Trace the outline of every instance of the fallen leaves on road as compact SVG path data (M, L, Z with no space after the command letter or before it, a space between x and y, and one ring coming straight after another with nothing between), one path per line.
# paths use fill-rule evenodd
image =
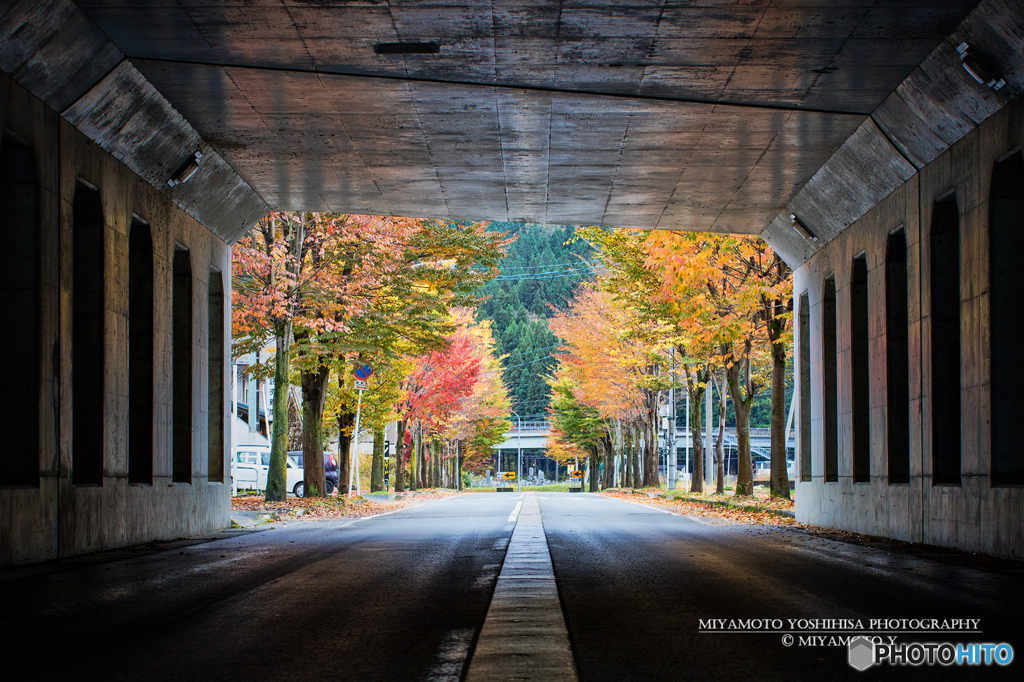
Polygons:
M600 492L603 496L662 508L684 515L718 520L723 523L729 522L778 526L788 526L797 525L794 519L777 512L784 511L793 511L793 502L779 498L770 499L763 497L737 497L730 495L689 493L680 491L670 493L657 489L631 491L627 489L610 489Z
M266 502L263 496L242 496L232 498L232 511L264 512L277 515L277 519L270 518L270 522L312 518L322 519L357 518L394 511L415 506L428 501L450 497L461 493L457 491L434 489L401 495L392 501L378 501L356 496L333 495L326 498L289 498L285 501L273 502Z

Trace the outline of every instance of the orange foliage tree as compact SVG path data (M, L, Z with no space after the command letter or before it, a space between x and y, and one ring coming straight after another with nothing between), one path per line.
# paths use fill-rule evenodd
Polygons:
M630 311L623 303L594 283L580 286L570 306L551 317L551 329L563 340L559 371L554 376L553 388L559 381L563 390L571 390L578 404L595 409L605 425L605 433L598 443L597 456L604 461L604 487L613 486L616 452L621 453L621 479L624 485L641 485L636 449L632 446L639 440L632 435L643 423L652 389L648 385L652 354L636 339L629 335Z
M749 439L749 416L753 398L771 381L772 392L772 494L789 497L784 436L784 386L786 355L792 336L792 276L786 263L760 237L745 235L727 235L658 231L648 235L645 246L648 257L644 264L662 280L661 299L675 312L693 348L715 349L715 359L724 369L725 379L735 408L739 457L736 494L749 495L754 492Z

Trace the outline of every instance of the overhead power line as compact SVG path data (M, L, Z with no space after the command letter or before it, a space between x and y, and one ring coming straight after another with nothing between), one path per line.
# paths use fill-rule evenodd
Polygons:
M591 273L605 270L605 266L595 266L597 267L560 271L556 271L548 273L536 273L520 275L506 275L495 277L493 281L519 281L540 280L582 276Z
M603 262L599 259L590 260L586 259L578 259L580 260L563 263L557 263L545 265L523 266L518 266L498 267L499 271L516 270L529 270L549 268L569 267L581 265L593 265Z
M550 358L557 359L557 356L548 354L550 355L545 356L526 362L508 366L500 370L495 370L488 372L481 373L481 375L486 375L504 371L510 369L524 366L536 363Z
M545 348L537 349L531 351L519 352L518 350L513 352L509 353L510 356L519 355L523 355L523 356L546 351L556 348L558 348L563 344L559 343Z

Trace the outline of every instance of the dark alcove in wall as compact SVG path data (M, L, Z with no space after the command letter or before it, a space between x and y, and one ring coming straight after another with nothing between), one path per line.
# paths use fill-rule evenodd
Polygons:
M153 250L150 226L137 219L132 222L129 238L129 477L130 483L151 484L153 473L153 404L154 396L153 339L154 295L153 272Z
M4 133L0 145L0 221L4 236L4 248L0 250L0 291L8 321L16 325L0 336L0 358L4 359L5 388L0 399L0 408L4 421L17 427L4 429L3 446L0 450L0 485L37 487L39 483L39 335L37 183L33 148Z
M961 481L961 372L960 299L960 230L958 209L954 195L934 203L931 227L931 257L932 443L933 485L959 485Z
M73 207L73 236L72 409L72 480L75 485L103 485L104 372L104 322L105 300L104 273L104 222L100 192L80 182L75 191Z
M1024 339L1024 279L1021 275L1016 249L1024 232L1024 160L1019 151L994 166L991 185L990 211L991 361L991 387L992 483L996 485L1024 485L1024 453L1017 421L1024 412L1024 363L1021 358L1021 344Z

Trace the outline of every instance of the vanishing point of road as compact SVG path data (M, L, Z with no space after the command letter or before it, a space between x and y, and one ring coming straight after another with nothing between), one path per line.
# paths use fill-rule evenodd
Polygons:
M208 680L770 680L1019 678L1021 661L1004 668L873 668L861 674L847 665L847 647L801 637L785 645L790 619L806 619L804 627L894 618L977 620L977 634L895 635L903 640L1010 642L1024 655L1024 582L1018 568L894 551L893 546L841 542L789 528L742 525L670 514L659 509L590 494L528 493L518 495L466 494L375 517L353 520L307 522L195 544L166 544L156 551L128 551L46 567L0 571L0 632L7 680ZM767 632L709 632L708 620L781 621L785 627Z

